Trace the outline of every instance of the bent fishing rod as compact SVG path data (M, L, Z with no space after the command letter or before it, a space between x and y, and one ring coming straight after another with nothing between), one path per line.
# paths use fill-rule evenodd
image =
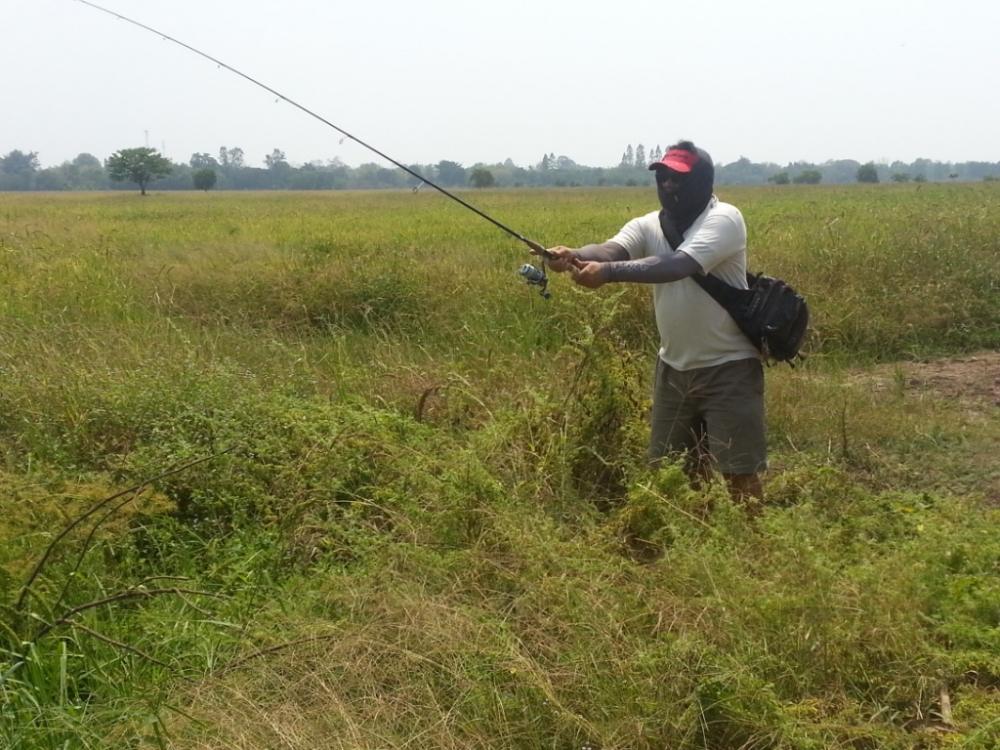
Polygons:
M548 297L547 285L548 281L545 271L545 262L553 257L543 245L528 238L419 173L313 111L286 96L270 86L218 59L166 33L88 0L75 0L85 5L156 35L208 60L259 87L317 120L392 164L488 221L512 237L527 245L533 252L542 258L542 269L537 268L527 263L521 266L519 272L528 284L538 286L543 297Z

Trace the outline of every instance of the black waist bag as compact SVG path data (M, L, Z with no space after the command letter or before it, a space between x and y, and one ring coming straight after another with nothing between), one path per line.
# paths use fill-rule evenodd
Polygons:
M788 362L794 368L794 358L803 356L799 352L808 327L809 313L805 299L784 281L763 275L748 274L747 279L749 288L745 290L733 287L711 274L697 274L690 277L697 283L727 311L740 329L768 361Z

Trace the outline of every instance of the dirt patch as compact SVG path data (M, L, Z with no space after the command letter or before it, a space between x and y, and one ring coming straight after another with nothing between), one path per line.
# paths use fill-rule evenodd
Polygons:
M959 401L966 407L978 410L983 408L1000 407L1000 351L986 351L962 357L921 362L900 362L878 367L872 373L858 376L858 380L864 380L877 390L894 389L925 392L931 395Z

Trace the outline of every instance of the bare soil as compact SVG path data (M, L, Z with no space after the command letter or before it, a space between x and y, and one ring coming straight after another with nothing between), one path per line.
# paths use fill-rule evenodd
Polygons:
M977 411L981 409L988 411L995 407L1000 407L1000 351L985 351L961 357L920 362L901 362L876 368L873 374L862 376L877 389L898 387L902 384L908 391L917 390L931 395L959 401L964 407Z

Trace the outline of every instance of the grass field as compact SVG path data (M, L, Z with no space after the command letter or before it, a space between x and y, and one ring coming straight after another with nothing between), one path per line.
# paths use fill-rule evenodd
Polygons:
M996 379L1000 357L1000 186L992 184L724 189L748 220L752 268L788 279L810 299L814 325L805 367L767 370L770 464L765 508L755 521L731 505L720 487L693 491L674 466L651 474L643 463L655 334L648 289L610 286L592 294L556 277L547 302L515 276L525 251L487 222L430 193L0 194L0 727L3 748L629 748L994 748L1000 745L1000 426ZM608 238L628 219L656 207L652 189L470 192L472 202L541 243L574 245ZM141 484L84 518L97 501ZM60 531L84 519L47 554Z

